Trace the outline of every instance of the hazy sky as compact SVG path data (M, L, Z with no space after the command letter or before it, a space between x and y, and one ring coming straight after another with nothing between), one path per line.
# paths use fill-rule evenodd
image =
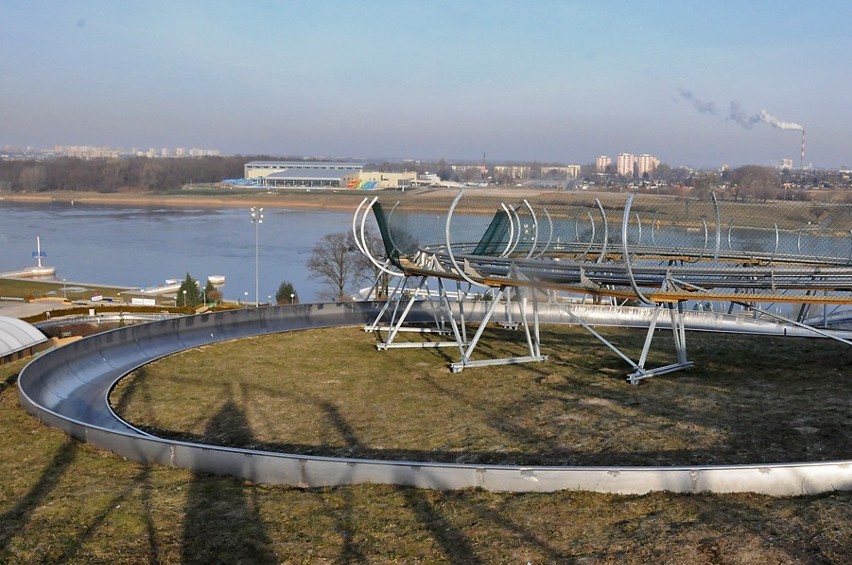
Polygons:
M599 154L651 153L670 165L778 164L783 157L799 162L801 131L778 129L757 118L761 110L807 130L807 161L818 167L852 166L852 1L556 1L552 2L378 1L60 1L0 0L0 144L47 146L65 144L131 147L210 147L227 153L380 158L421 158L529 160L589 163Z

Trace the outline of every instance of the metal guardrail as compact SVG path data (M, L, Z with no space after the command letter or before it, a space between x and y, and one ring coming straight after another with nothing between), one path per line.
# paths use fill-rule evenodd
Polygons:
M21 405L45 424L64 430L71 436L139 462L179 467L201 472L230 475L258 482L303 487L321 487L371 483L393 484L445 490L477 487L492 491L547 492L566 489L629 494L640 494L658 490L677 492L754 492L775 495L793 495L852 489L852 460L827 462L710 466L645 467L551 467L456 464L318 457L240 449L168 440L147 435L119 419L108 406L107 395L117 381L129 372L153 360L192 347L234 339L311 328L364 324L374 318L381 305L374 303L348 303L255 308L203 314L124 327L86 338L36 357L18 376ZM431 315L419 306L412 311L410 321L427 320Z

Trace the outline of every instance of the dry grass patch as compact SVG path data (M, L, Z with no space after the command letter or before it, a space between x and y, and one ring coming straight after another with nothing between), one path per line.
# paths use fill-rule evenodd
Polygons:
M468 369L459 374L450 373L445 363L459 354L456 349L409 349L378 352L373 336L352 328L306 331L238 341L195 349L149 364L122 381L111 396L118 413L136 425L161 436L222 445L306 454L451 462L539 465L657 465L742 463L847 459L852 457L847 431L852 421L852 349L828 341L690 333L688 340L697 367L690 372L649 379L636 388L623 381L629 367L580 329L554 325L543 330L543 351L551 356L547 363ZM490 357L520 354L519 333L496 329L486 332L480 355ZM638 355L644 332L605 329L607 336ZM666 364L673 353L664 346L651 356L650 364ZM656 340L665 344L669 334L664 332Z
M193 474L185 470L137 464L70 439L57 430L44 427L20 408L14 381L23 363L0 366L0 562L6 563L403 563L803 563L846 563L852 538L852 493L829 493L819 496L775 498L753 495L681 495L658 493L642 496L622 496L575 492L544 494L498 494L479 491L439 492L403 487L367 485L311 490L259 485L235 479ZM277 414L279 420L297 417L291 414ZM444 380L449 375L436 368Z

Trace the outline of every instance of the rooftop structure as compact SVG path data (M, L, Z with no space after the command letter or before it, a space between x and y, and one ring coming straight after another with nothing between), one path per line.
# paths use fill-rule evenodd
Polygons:
M252 161L245 164L244 169L244 174L245 178L260 178L265 177L273 172L288 170L303 171L312 171L321 169L348 172L360 172L366 163L358 162L320 161Z
M47 341L47 337L32 325L15 318L0 316L0 363L11 361L24 357L33 353L35 347Z

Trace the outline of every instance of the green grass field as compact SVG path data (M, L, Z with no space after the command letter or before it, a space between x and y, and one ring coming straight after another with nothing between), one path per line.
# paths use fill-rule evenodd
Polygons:
M71 301L78 300L88 300L94 295L101 295L106 298L116 299L120 297L120 293L125 289L121 287L90 285L80 286L76 283L65 283L53 280L40 280L17 278L13 279L7 278L0 278L0 296L19 298L66 298Z

